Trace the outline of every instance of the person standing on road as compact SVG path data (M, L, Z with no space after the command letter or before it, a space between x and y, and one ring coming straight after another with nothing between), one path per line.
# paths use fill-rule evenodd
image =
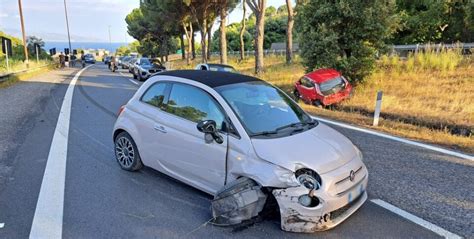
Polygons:
M77 55L73 54L70 59L70 61L71 67L75 67L76 60L76 56Z
M83 50L81 53L81 63L83 68L84 68L86 64L85 61L85 55Z
M59 56L60 68L61 66L61 68L65 66L65 57L62 51Z

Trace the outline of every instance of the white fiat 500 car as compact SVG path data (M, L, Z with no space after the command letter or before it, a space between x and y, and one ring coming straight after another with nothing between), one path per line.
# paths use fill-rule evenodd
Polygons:
M113 132L116 159L123 170L135 171L145 165L213 195L212 213L217 223L225 225L236 224L256 216L264 210L279 210L282 230L298 232L310 232L326 230L334 227L354 213L367 199L368 172L362 161L362 153L346 137L329 127L316 121L306 113L289 97L279 89L254 77L225 72L186 70L164 72L152 77L144 83L126 105L121 108ZM271 201L274 205L273 209L268 205Z

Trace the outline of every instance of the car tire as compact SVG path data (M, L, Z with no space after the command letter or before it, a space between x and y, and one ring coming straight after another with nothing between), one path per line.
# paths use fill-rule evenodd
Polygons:
M136 79L138 78L134 71L131 73L133 74L133 78Z
M319 108L322 108L324 106L321 102L320 100L314 100L312 103L313 105Z
M298 90L296 89L294 89L293 94L295 102L297 102L297 104L300 100L300 94Z
M134 141L130 135L126 132L122 132L117 135L114 142L115 148L115 154L117 161L122 169L128 171L136 171L142 168L143 164L136 145Z

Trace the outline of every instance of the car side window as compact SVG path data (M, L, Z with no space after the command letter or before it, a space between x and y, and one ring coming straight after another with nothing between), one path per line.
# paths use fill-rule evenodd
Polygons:
M162 104L165 98L165 95L167 83L156 83L148 88L146 92L143 95L141 99L142 102L149 104L156 107L161 107Z
M218 104L207 92L193 86L178 83L174 83L172 87L168 102L167 103L164 108L165 111L196 123L203 120L215 120L218 130L222 130L223 123L225 119L225 116Z
M308 88L313 88L314 86L314 85L310 80L305 77L304 76L301 80L302 85Z

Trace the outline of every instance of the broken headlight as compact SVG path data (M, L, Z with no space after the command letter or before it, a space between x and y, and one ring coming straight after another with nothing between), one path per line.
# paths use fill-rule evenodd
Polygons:
M310 169L309 169L303 168L305 169L300 169L296 171L295 175L297 179L300 183L302 185L308 189L313 190L318 190L321 186L322 183L321 178L317 173Z

